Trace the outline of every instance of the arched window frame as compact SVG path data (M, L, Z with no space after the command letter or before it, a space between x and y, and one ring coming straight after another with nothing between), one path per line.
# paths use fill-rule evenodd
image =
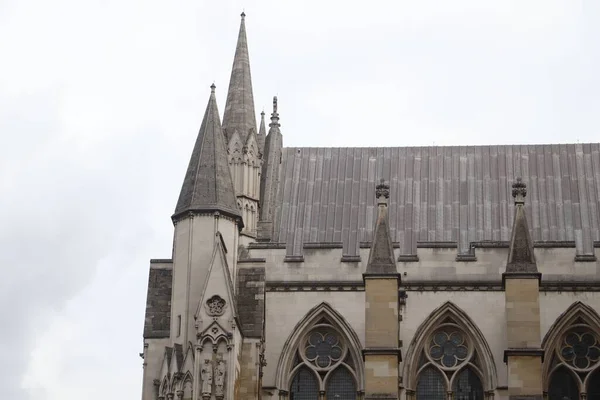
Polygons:
M438 370L443 377L447 392L452 392L455 379L463 369L469 368L477 375L481 382L484 394L492 400L494 391L497 386L497 376L496 367L491 350L481 331L464 311L451 302L446 302L430 314L415 332L413 340L408 349L406 357L403 363L403 381L405 385L406 392L415 396L420 373L425 370L428 366L432 366ZM467 344L468 354L465 361L458 364L454 367L446 368L432 361L427 353L433 334L444 327L450 327L463 333ZM425 352L426 362L421 365L421 357ZM450 377L443 371L450 372Z
M277 366L276 381L278 389L285 392L289 391L296 372L303 366L307 366L316 378L321 392L325 391L332 373L338 368L346 368L353 377L357 393L364 392L364 368L361 351L362 347L357 335L347 321L327 303L321 303L308 312L304 318L298 323L285 343ZM321 369L301 358L300 362L295 363L297 354L303 347L310 333L318 329L329 329L336 333L344 345L344 352L339 361L326 368ZM344 362L349 358L353 361L351 366ZM323 378L319 375L319 371L327 371Z
M600 360L593 365L583 371L576 369L568 363L563 361L559 354L565 335L576 329L587 330L596 336L596 340L600 340L600 317L596 311L591 307L579 301L574 303L558 317L546 334L542 343L542 347L545 352L546 361L543 365L543 389L547 399L552 374L561 367L565 367L574 379L578 386L580 395L586 394L591 377L600 370ZM585 373L585 378L582 380L580 375L577 371Z

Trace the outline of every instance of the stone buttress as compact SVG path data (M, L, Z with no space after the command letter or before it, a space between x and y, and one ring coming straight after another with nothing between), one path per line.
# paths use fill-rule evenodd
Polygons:
M401 359L401 351L399 345L399 305L398 293L400 276L397 271L389 225L388 209L389 185L382 180L376 188L376 194L378 209L378 213L366 271L363 275L365 287L365 348L363 349L365 373L365 399L398 399L399 380L399 363Z
M511 237L506 272L501 276L505 292L507 348L504 352L504 359L508 367L508 392L510 400L542 400L542 366L544 353L541 347L539 290L541 275L538 271L532 242L529 231L524 207L526 192L526 186L519 177L512 186L512 194L515 200L515 214Z

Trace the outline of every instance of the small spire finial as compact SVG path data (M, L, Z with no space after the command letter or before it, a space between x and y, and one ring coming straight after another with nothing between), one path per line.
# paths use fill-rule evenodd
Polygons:
M523 182L521 177L518 177L514 183L512 185L512 195L514 199L515 204L524 204L525 202L525 198L527 193L526 184Z
M273 96L273 111L271 115L271 122L268 127L278 127L280 126L279 122L278 105L278 101L277 96Z
M242 11L241 16L242 19L244 19L246 15L244 11Z
M215 82L213 82L210 87L211 89L211 93L215 93L216 85L213 83Z
M261 111L261 115L263 118L265 114L264 109Z
M378 204L387 204L387 199L389 198L390 194L390 187L388 183L387 184L383 178L382 178L379 183L376 187L376 197L378 201Z

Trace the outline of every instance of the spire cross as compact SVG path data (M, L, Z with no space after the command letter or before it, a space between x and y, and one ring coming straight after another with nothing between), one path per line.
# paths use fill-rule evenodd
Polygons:
M390 188L389 183L388 185L382 177L379 184L376 187L376 193L377 203L380 205L387 205L387 201L390 195Z
M512 197L513 195L515 205L521 204L525 204L525 199L527 192L526 184L523 182L521 177L518 177L514 183L512 185Z

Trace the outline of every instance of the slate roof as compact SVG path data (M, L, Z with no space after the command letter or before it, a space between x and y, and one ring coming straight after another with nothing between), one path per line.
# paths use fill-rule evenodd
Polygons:
M211 94L190 160L173 218L176 218L188 211L220 211L234 217L238 217L241 222L241 216L237 206L234 188L228 163L227 150L219 116L215 95L215 88L214 83L211 87Z
M232 69L223 120L223 130L228 140L236 130L245 144L247 136L252 131L257 134L256 125L256 118L251 77L249 56L245 24L245 14L242 12L239 34Z
M381 178L390 183L389 214L392 239L401 248L401 254L416 254L417 242L457 242L460 253L466 253L473 241L509 241L513 220L514 210L510 186L519 175L528 186L526 210L533 241L574 241L578 254L593 254L594 241L600 241L600 144L586 144L367 148L284 148L276 196L272 242L286 243L287 255L301 255L303 243L326 242L343 243L344 255L358 255L360 242L371 242L376 212L374 188Z

